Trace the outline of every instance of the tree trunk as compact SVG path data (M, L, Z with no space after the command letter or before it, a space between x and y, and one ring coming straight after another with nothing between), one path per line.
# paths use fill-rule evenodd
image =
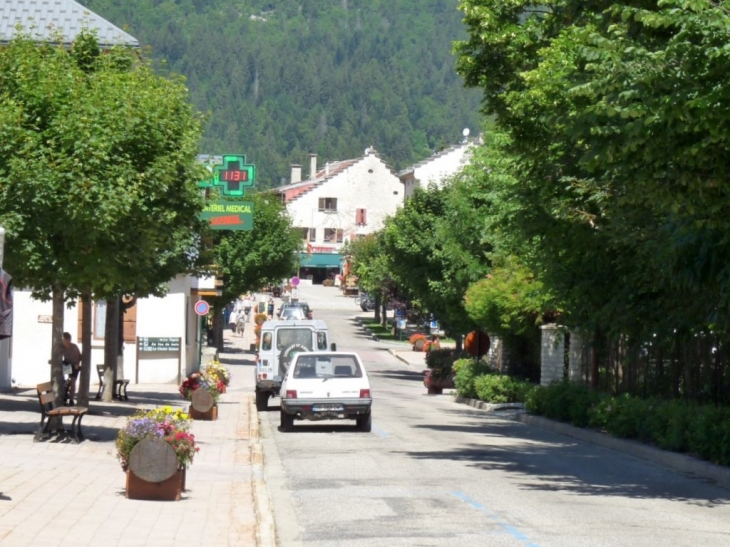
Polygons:
M62 341L64 318L64 288L60 285L54 285L52 296L52 326L51 372L51 379L56 406L62 406L65 398L65 379L63 373L63 346Z
M89 407L89 391L91 375L91 343L92 335L91 331L92 303L90 292L85 291L80 301L82 327L81 331L82 357L78 393L78 406Z
M114 297L107 300L105 328L104 359L104 388L101 399L105 402L112 402L114 393L118 350L119 297Z
M374 309L375 312L374 317L375 322L380 323L381 321L381 304L382 298L380 294L376 292L375 296Z
M224 348L223 332L225 324L224 313L221 311L217 311L214 315L213 325L214 331L215 346L218 352L222 352Z
M386 328L387 328L387 300L383 299L381 303L381 325Z

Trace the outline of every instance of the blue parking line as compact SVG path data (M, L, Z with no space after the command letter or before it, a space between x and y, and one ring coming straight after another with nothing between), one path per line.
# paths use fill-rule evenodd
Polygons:
M372 431L382 438L389 438L390 436L387 432L376 426L372 426Z
M460 499L476 509L487 515L492 519L507 533L517 540L526 543L525 547L539 547L538 544L530 542L529 538L513 526L505 522L494 512L480 503L470 498L462 492L452 492L452 495Z

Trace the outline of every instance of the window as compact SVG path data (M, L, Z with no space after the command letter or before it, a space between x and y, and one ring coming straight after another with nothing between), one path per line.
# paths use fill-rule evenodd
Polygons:
M356 209L356 224L361 225L366 225L367 223L367 210L363 208L358 208L360 209Z
M324 242L335 243L333 242L342 243L343 241L344 233L342 229L337 229L325 228L324 233Z
M316 232L317 232L316 228L310 228L309 231L309 241L312 242L316 242Z
M324 332L317 332L317 349L320 350L326 350L327 348L327 343L326 336Z
M264 334L263 332L262 342L261 346L262 350L269 350L271 349L272 339L272 333L270 332L265 332Z
M101 300L94 303L93 337L99 339L104 339L105 335L106 314L107 306L105 300Z
M301 235L301 239L306 240L309 236L309 228L299 228Z
M319 206L317 210L327 212L337 212L337 198L319 198Z

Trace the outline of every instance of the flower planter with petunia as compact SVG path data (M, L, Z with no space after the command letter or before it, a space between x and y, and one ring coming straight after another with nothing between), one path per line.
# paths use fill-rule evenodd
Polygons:
M180 387L180 395L187 400L191 401L191 405L189 409L192 420L207 420L205 421L217 420L218 414L217 402L224 386L223 382L219 380L217 375L209 374L206 369L202 372L195 372L188 376Z
M119 432L116 440L117 456L127 476L125 492L128 498L163 501L179 500L185 488L186 467L190 465L199 449L196 445L194 436L189 432L190 417L180 409L163 407L148 411L140 411L128 419L127 424Z

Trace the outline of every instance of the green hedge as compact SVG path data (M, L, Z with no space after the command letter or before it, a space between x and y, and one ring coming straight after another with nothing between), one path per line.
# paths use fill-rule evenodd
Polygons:
M699 404L675 400L642 399L625 394L616 396L598 393L582 385L568 382L533 388L526 396L525 405L528 410L536 414L582 427L592 427L623 438L635 439L670 451L690 453L717 464L730 466L730 408Z

